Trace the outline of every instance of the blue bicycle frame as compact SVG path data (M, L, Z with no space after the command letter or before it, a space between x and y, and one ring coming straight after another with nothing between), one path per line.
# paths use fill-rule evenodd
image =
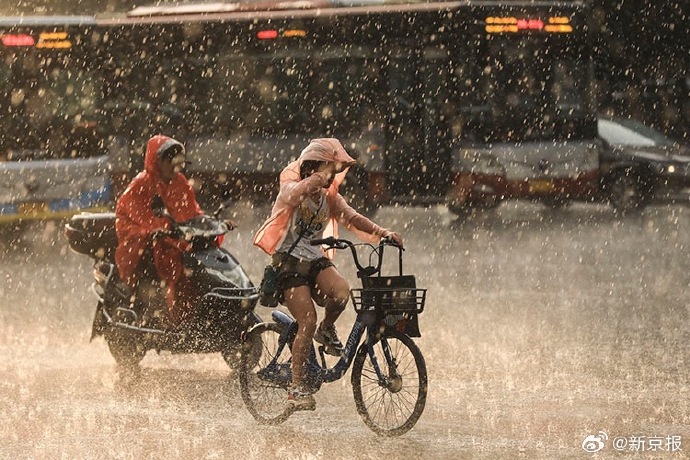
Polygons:
M382 374L376 358L373 347L379 339L376 333L371 330L371 325L375 324L375 312L367 311L358 314L345 345L343 353L337 363L332 367L326 367L322 349L320 350L323 365L319 364L313 344L306 364L305 375L305 383L311 392L316 392L323 383L329 383L340 379L347 371L355 358L358 347L365 331L368 337L366 343L368 355L380 381L385 383L386 377ZM268 365L256 374L263 380L272 382L282 387L288 387L292 379L291 362L283 363L276 362L297 331L297 323L294 318L280 311L274 311L271 318L283 328L279 338L279 346L274 357ZM392 356L385 340L381 338L383 351L388 362L392 362Z

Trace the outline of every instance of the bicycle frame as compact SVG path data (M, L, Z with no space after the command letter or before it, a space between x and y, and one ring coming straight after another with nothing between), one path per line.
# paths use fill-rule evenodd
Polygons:
M318 362L316 351L313 344L306 365L306 374L305 383L313 393L318 390L323 383L330 383L338 380L343 377L351 365L355 357L363 336L367 336L367 351L377 375L380 381L384 382L385 378L380 369L373 350L373 345L379 340L368 324L374 324L374 312L363 312L358 314L347 340L341 358L331 367L325 367L325 360L321 349L322 364ZM279 347L272 361L263 369L259 373L260 378L273 382L280 386L288 387L292 379L291 363L276 363L285 346L289 346L291 340L296 332L297 324L296 320L289 315L279 311L273 311L272 318L275 322L283 327L279 340ZM388 348L384 346L384 352L388 361L392 361Z
M366 425L379 435L400 436L410 430L420 417L425 407L428 381L424 357L411 337L420 337L416 319L424 307L427 289L417 289L414 275L404 275L402 268L402 247L390 240L382 239L378 246L362 243L372 248L368 267L361 266L354 244L348 240L329 238L311 240L312 245L322 245L337 249L350 249L357 269L357 275L362 281L362 288L349 290L353 306L357 315L340 357L332 366L326 361L326 347L312 342L304 366L304 378L299 382L300 390L312 394L318 392L322 384L337 381L352 367L351 384L357 410ZM314 410L315 404L298 407L288 399L288 405L282 404L284 393L292 384L292 365L291 348L299 331L297 321L289 314L282 311L272 311L272 321L256 325L247 332L242 357L242 370L239 375L242 397L250 413L262 424L276 425L283 422L297 410ZM381 270L384 245L397 246L399 251L399 274L382 276ZM378 262L371 266L374 251L378 254ZM405 364L400 369L398 360Z

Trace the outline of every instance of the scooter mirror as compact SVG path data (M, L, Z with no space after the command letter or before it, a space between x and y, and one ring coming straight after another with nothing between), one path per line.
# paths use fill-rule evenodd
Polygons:
M228 198L221 203L217 209L213 212L213 216L217 219L219 219L222 212L225 208L227 208L232 201L232 198Z

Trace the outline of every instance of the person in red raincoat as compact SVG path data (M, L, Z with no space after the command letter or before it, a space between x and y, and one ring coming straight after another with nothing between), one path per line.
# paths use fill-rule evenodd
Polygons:
M168 218L155 216L152 206L155 197L159 196L170 215L177 222L182 222L202 214L193 190L186 178L181 172L186 162L186 155L184 147L180 142L163 135L156 135L148 141L145 157L145 169L133 179L116 203L116 229L118 244L115 254L115 258L120 277L130 287L135 288L141 276L142 256L146 253L153 254L153 264L158 275L166 288L166 301L169 319L173 326L181 324L192 313L193 295L189 281L184 272L182 253L189 249L189 243L183 240L174 239L164 235L169 232L171 223Z

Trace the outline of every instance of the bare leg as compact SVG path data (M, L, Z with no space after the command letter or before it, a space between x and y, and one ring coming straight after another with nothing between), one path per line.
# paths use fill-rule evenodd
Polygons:
M299 326L292 348L292 388L301 387L304 377L304 368L312 342L316 326L316 321L317 317L314 305L311 296L311 290L309 286L300 286L285 290L285 304L292 315L297 321Z
M330 266L320 272L316 278L316 293L317 302L325 308L325 315L322 323L327 326L334 324L340 315L344 310L349 298L350 288L349 284L345 278L339 273L335 267Z

